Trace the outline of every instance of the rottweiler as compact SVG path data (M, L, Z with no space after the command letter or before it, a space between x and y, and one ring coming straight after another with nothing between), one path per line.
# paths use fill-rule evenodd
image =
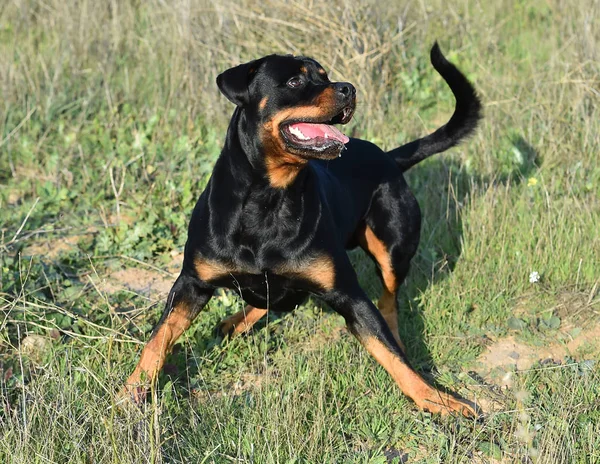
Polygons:
M121 394L137 403L144 399L151 381L155 380L176 340L192 323L219 286L237 292L247 304L244 310L223 320L219 327L223 334L236 335L247 331L269 311L292 311L311 294L323 301L344 318L349 330L392 377L404 393L420 408L436 413L458 413L467 416L479 416L477 405L436 389L411 367L398 334L397 290L405 278L420 239L421 211L403 176L403 172L429 156L449 149L474 131L481 116L481 104L473 87L460 71L446 59L435 42L430 54L431 62L456 97L455 111L448 122L431 134L386 152L366 140L346 137L335 125L349 123L356 109L356 89L350 82L331 82L324 68L315 60L304 56L271 55L228 69L217 77L217 87L235 106L224 144L211 176L192 213L182 269L167 298L166 307ZM376 262L384 289L376 307L361 287L345 250L360 247Z

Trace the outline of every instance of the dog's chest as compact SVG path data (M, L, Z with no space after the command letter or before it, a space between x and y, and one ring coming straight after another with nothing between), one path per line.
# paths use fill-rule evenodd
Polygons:
M239 235L240 240L250 242L258 240L262 243L266 241L275 242L283 238L289 237L297 233L304 214L304 203L301 199L288 197L280 194L267 194L259 190L255 191L251 189L243 203L239 206L234 225L235 233Z
M318 228L320 207L310 204L303 198L290 198L284 195L266 194L260 190L254 191L250 190L244 200L227 212L222 213L218 211L211 214L212 230L219 233L213 233L208 242L212 243L212 250L208 250L207 257L218 256L220 261L232 263L237 267L251 273L260 274L266 270L272 271L283 268L292 261L299 262L310 258L309 246Z
M240 290L250 295L265 295L270 292L274 299L290 290L309 291L332 288L335 277L332 258L320 251L324 249L316 238L321 226L321 205L312 189L300 191L297 195L245 186L243 190L228 192L223 184L211 185L211 193L200 200L206 201L210 198L219 199L219 203L200 204L190 227L191 255L197 275L203 280L215 286Z

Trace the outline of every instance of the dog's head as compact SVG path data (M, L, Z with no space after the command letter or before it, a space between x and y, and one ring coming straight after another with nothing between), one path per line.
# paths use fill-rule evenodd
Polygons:
M331 82L323 68L313 59L302 57L271 55L230 69L217 76L217 84L222 93L232 102L245 111L248 117L257 122L257 136L265 153L269 157L279 156L289 160L290 156L304 160L313 158L324 159L332 159L339 156L349 138L333 126L336 124L346 124L352 118L356 104L356 92L354 86L345 82Z

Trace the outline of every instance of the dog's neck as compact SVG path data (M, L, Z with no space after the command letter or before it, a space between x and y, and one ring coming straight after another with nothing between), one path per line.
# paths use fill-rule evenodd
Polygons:
M215 205L209 209L210 230L228 230L237 227L244 232L239 236L249 243L255 240L262 243L269 237L295 237L302 231L313 231L320 216L321 207L319 194L310 169L302 169L294 183L285 188L278 188L271 185L260 149L246 133L252 133L252 129L248 130L243 112L236 108L231 120L222 152L215 165L211 179L207 188L209 201L214 201ZM218 207L222 203L234 203L235 207L223 209ZM216 235L215 240L227 240L228 234ZM228 247L222 243L223 249Z
M234 112L230 122L224 147L221 156L227 158L233 175L240 180L247 179L254 183L264 180L265 187L281 190L292 190L300 184L307 174L305 168L307 161L289 153L289 157L284 153L271 153L261 143L261 139L255 135L260 129L246 111L238 107Z

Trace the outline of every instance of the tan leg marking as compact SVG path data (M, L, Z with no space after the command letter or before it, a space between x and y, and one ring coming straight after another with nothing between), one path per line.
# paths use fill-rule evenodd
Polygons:
M121 396L127 396L138 403L144 399L150 384L155 381L164 364L166 357L172 349L176 341L186 329L190 327L192 321L188 318L189 312L185 304L181 303L175 306L143 349L141 354L141 358L133 372L127 380Z
M374 358L384 367L404 393L412 399L419 408L435 413L440 413L444 415L453 412L457 412L467 417L477 417L477 412L472 406L462 401L436 389L428 384L423 378L397 356L384 346L385 345L374 337L369 337L360 340L363 345Z
M233 315L222 320L219 326L219 328L223 335L229 335L232 337L248 332L253 326L257 322L264 316L267 314L268 310L252 307L254 306L247 305L244 310L238 312Z
M392 267L390 256L384 243L376 237L374 233L370 227L366 225L364 234L361 238L361 246L373 256L381 269L383 284L383 291L378 303L378 307L387 324L396 340L404 352L406 351L404 345L400 339L398 331L397 296L398 283Z

